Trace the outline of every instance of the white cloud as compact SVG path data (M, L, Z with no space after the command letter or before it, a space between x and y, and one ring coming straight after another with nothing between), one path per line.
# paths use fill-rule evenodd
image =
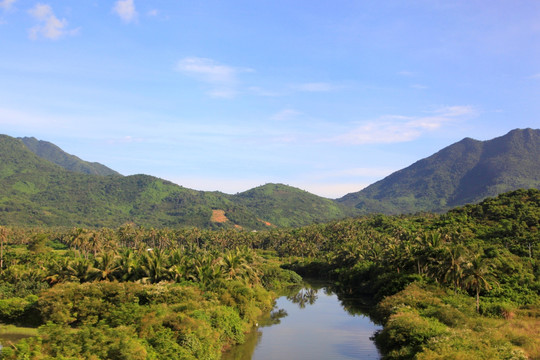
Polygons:
M134 0L118 0L115 4L113 8L113 12L117 14L124 22L129 23L137 19L138 14L135 8Z
M213 83L230 83L236 81L235 78L238 70L230 66L218 64L213 60L205 58L189 57L190 58L185 58L179 61L177 65L177 70L187 74L192 75L206 82Z
M271 91L257 86L253 86L248 88L249 91L254 94L258 96L271 97L277 97L282 96L285 94L275 91Z
M387 143L393 143L410 141L415 139L427 132L437 130L445 124L451 122L456 121L475 116L478 112L471 106L451 106L441 108L431 112L431 115L414 117L408 116L393 115L380 117L377 121L372 121L357 127L346 133L333 138L331 141L349 144L364 144Z
M244 72L251 72L254 70L247 68L239 68L221 64L211 59L195 57L188 57L181 60L177 63L176 70L184 74L192 77L204 83L211 85L212 89L208 92L211 96L216 97L229 98L233 97L237 94L238 74Z
M153 9L147 12L148 17L149 16L158 16L159 14L159 10L155 9Z
M300 115L302 115L302 113L296 110L292 109L285 109L276 113L270 117L271 120L280 121L288 121L292 120L296 118Z
M398 75L406 77L414 77L415 75L416 74L410 71L404 70L399 72L398 71Z
M540 79L540 73L539 73L532 75L531 78L534 79Z
M41 36L52 40L56 40L65 35L75 35L80 29L67 29L68 22L64 19L58 19L49 5L39 3L29 10L29 14L39 21L39 24L29 29L29 35L30 39L35 40Z
M16 0L3 0L1 1L0 2L0 8L7 10L11 9L11 7Z
M322 82L315 82L311 83L307 83L294 85L292 87L294 90L306 92L329 92L334 91L339 89L340 87L333 84Z

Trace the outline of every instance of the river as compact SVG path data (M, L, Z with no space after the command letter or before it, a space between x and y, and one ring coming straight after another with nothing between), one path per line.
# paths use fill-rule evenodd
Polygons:
M290 359L301 360L305 359L314 360L333 359L338 360L361 359L380 359L380 354L370 338L381 327L374 324L366 314L367 308L358 301L342 301L326 286L307 286L278 298L273 311L260 321L257 328L246 336L246 342L233 348L229 351L223 354L222 360L285 360Z

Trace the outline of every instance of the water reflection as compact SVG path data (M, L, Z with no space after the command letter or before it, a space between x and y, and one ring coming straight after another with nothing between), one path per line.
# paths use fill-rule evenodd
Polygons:
M291 289L277 300L274 310L260 320L258 328L246 336L245 344L235 347L223 355L224 360L306 359L312 360L323 359L380 359L380 355L370 338L379 327L371 322L367 314L368 307L359 299L339 299L330 287L320 284L312 284L299 288Z
M308 304L313 305L317 299L317 292L319 291L312 288L306 289L307 288L303 288L296 292L296 294L287 296L287 299L293 303L296 304L302 309Z

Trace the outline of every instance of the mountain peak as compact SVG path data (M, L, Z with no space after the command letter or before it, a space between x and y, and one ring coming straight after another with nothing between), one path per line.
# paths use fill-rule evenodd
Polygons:
M355 206L364 212L405 213L424 211L444 211L451 207L479 201L486 197L521 188L540 188L540 130L530 129L515 129L505 135L486 141L482 141L466 138L443 149L429 157L416 162L410 166L398 171L358 192L345 195L339 202Z

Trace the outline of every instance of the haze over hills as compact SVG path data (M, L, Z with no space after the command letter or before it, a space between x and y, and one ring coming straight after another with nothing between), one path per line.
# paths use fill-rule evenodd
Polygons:
M352 215L355 211L332 201L295 188L279 184L268 184L237 195L191 190L149 175L111 176L88 174L87 162L81 161L58 161L65 158L73 160L57 147L42 143L41 147L49 150L32 152L22 140L2 135L0 141L0 225L39 225L60 226L115 227L127 222L133 222L139 225L159 227L195 226L208 228L239 227L250 229L262 229L277 226L301 226L317 221L328 221ZM35 154L45 154L57 164ZM92 164L92 169L101 169L105 166ZM31 147L36 141L30 140Z
M388 214L411 213L422 211L444 211L456 206L478 202L485 198L520 188L540 188L540 130L526 129L516 129L503 136L487 141L482 141L466 138L441 150L433 155L417 162L408 167L398 171L358 192L348 194L336 201L357 208L363 213L379 212Z

